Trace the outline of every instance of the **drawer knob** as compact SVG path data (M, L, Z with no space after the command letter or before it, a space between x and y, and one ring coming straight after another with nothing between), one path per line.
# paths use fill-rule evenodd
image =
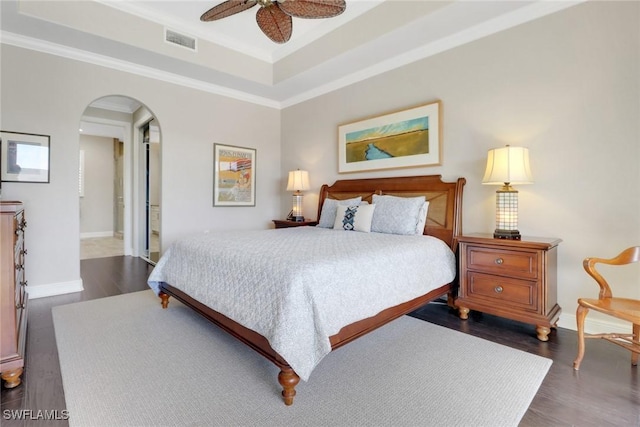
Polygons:
M502 265L504 261L502 258L498 258L494 260L495 264L500 265Z
M494 291L499 294L503 292L503 288L499 285L494 288Z

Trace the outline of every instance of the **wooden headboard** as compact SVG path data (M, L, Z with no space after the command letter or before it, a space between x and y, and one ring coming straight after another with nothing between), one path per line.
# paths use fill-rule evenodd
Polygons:
M371 203L373 194L406 197L424 196L429 203L428 214L424 234L437 237L444 241L455 251L457 247L457 238L462 232L462 201L463 187L466 182L465 178L459 178L454 182L443 182L440 175L417 176L344 180L339 180L330 186L325 184L321 188L319 197L318 216L319 220L324 200L328 198L340 200L361 196L363 201Z

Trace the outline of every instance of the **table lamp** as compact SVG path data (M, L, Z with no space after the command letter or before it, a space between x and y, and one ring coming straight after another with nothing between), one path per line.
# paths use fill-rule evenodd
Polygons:
M304 217L302 213L302 208L303 196L301 192L310 189L308 171L303 171L299 170L289 172L287 191L294 191L292 210L288 218L290 220L298 222L304 221Z
M530 168L528 148L508 146L505 147L492 149L488 151L486 170L482 183L489 185L503 185L500 189L496 191L496 228L493 238L502 239L521 240L521 236L518 230L518 191L514 190L511 184L533 184Z

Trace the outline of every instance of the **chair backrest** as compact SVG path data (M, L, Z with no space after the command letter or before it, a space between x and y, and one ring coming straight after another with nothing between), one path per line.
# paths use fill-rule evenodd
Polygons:
M596 270L595 265L599 263L618 266L633 263L640 261L640 246L635 246L626 249L616 256L616 257L608 259L592 257L590 258L586 258L583 262L583 266L587 273L594 278L600 287L599 299L610 298L613 296L609 285L602 275Z

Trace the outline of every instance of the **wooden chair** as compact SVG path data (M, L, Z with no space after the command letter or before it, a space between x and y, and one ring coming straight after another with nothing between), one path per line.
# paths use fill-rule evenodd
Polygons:
M585 338L601 338L626 348L632 352L631 361L633 365L637 365L640 352L640 300L613 297L610 286L600 273L596 270L595 265L599 263L617 266L625 265L640 261L640 246L627 248L615 257L610 259L595 258L586 258L582 264L588 274L594 278L600 287L599 299L590 299L582 298L578 299L577 318L578 340L578 354L573 365L574 369L578 370L584 355L585 347L584 342ZM632 334L618 334L614 333L585 335L584 330L584 322L589 309L596 310L600 312L633 323Z

